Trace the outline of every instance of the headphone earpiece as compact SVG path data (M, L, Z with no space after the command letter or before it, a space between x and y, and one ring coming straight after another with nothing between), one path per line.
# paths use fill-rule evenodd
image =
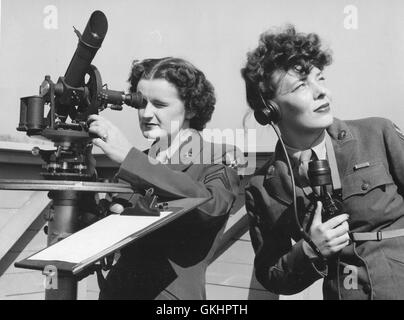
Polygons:
M258 123L264 126L270 124L272 121L272 123L276 123L280 120L281 116L280 110L278 105L273 101L271 99L269 103L265 101L261 93L260 94L260 95L264 108L260 110L255 110L254 113L255 118Z

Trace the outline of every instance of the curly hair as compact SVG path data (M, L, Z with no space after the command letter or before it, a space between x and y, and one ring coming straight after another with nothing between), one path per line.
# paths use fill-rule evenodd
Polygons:
M262 101L261 94L264 99L272 99L275 95L276 89L271 81L271 77L275 71L281 70L286 72L293 69L304 75L309 74L313 66L323 70L325 66L331 64L332 59L330 50L322 48L321 40L317 34L313 33L305 34L296 32L295 27L291 25L287 25L284 29L276 32L271 30L265 32L260 35L258 47L247 54L247 62L244 68L240 70L246 84L247 101L252 110L260 110L265 107Z
M194 117L190 121L190 127L199 131L205 128L207 122L211 119L216 101L214 89L212 85L206 78L203 72L198 69L189 62L180 58L167 57L159 59L146 59L141 61L137 60L133 61L130 75L128 80L131 92L136 92L139 81L143 79L151 80L152 79L164 79L176 87L179 97L184 104L186 112L194 113Z

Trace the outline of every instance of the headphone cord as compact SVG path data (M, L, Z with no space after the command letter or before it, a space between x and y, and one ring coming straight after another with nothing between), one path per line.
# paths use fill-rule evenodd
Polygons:
M285 145L278 129L271 120L269 123L272 127L277 135L282 147L283 152L284 152L291 177L293 200L294 218L300 233L302 237L310 246L313 250L324 263L326 262L326 258L322 254L320 250L312 240L310 236L304 229L300 222L298 215L297 204L296 188L295 181L293 171L288 153L287 152Z

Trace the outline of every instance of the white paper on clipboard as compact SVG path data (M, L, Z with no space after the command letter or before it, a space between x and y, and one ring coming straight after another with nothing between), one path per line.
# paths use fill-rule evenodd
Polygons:
M85 228L25 259L15 263L16 267L28 269L42 270L50 263L65 272L70 272L74 275L78 274L104 257L109 255L116 251L121 249L132 242L172 222L188 212L206 202L211 198L184 198L182 199L168 201L166 211L160 211L160 216L118 215L111 215Z
M58 242L45 250L39 252L28 258L28 260L61 261L72 263L78 263L88 258L97 254L101 251L112 246L121 240L143 229L170 214L170 211L160 212L160 216L133 216L111 215L86 228L75 233L62 241Z

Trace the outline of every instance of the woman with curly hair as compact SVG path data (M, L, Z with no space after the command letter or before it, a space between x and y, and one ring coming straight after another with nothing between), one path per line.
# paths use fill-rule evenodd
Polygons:
M246 65L241 71L246 84L248 103L253 110L257 121L262 124L272 124L284 142L278 141L273 157L254 175L246 189L246 207L249 215L251 239L256 254L255 259L256 276L262 285L272 292L288 295L298 293L319 279L324 278L323 293L325 299L404 299L404 293L404 205L403 201L404 183L404 137L400 130L389 120L377 118L343 121L332 117L330 92L324 82L323 69L331 63L331 53L323 47L317 34L298 33L292 25L283 30L266 32L261 35L258 47L249 53ZM344 209L334 212L318 201L319 191L313 181L313 169L328 162L331 175L327 191Z
M185 60L170 57L159 59L149 59L141 61L134 61L129 79L131 92L140 92L147 100L147 104L138 111L140 128L145 138L155 140L149 151L145 153L132 146L118 128L109 121L97 115L89 116L91 122L89 131L101 137L94 139L93 143L101 148L107 156L121 165L117 177L130 183L136 191L144 191L152 188L161 202L182 198L211 198L207 202L163 227L136 241L121 251L121 256L118 261L112 268L100 289L100 299L205 299L205 274L208 262L214 252L217 240L221 235L237 193L239 182L236 170L225 165L234 155L231 148L213 148L211 144L203 140L199 132L211 118L216 100L213 87L202 72Z

